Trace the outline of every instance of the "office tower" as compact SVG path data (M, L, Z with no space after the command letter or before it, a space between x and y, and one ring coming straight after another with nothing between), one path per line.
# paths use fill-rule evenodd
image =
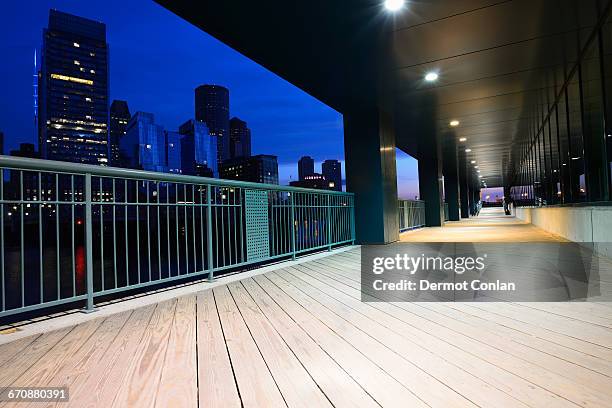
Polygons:
M183 174L192 175L196 175L204 177L218 177L217 150L217 137L211 135L208 128L205 123L194 120L189 120L179 127L179 132L182 136L181 142L182 148L182 166Z
M245 157L251 157L251 131L248 127L246 122L235 117L230 120L230 158Z
M109 101L109 85L108 46L106 42L106 28L105 24L50 9L48 28L43 30L42 58L39 93L39 148L42 158L47 159L106 165L109 160L108 135Z
M127 102L120 100L113 100L113 101L110 107L110 157L112 166L123 167L122 159L120 153L120 140L126 133L127 125L131 118L131 116Z
M34 127L36 135L38 136L39 129L38 114L38 102L39 98L38 94L39 74L38 68L37 53L36 49L34 49L34 53L33 76L33 103L34 123Z
M325 177L325 178L329 183L330 189L338 191L342 191L342 176L341 163L337 160L325 160L322 165L322 173Z
M301 158L300 158L298 162L298 171L299 179L300 181L305 180L306 176L314 174L314 160L309 156L305 156Z
M3 155L4 153L4 133L0 131L0 155Z
M165 131L165 144L166 172L173 173L182 174L182 146L181 142L182 136L178 132L170 131Z
M162 126L155 124L153 113L137 112L127 124L126 134L120 140L120 147L121 153L126 159L126 165L131 168L162 172L166 172L166 150L165 146L166 140Z
M217 160L218 164L230 158L229 135L229 90L225 87L214 85L203 85L195 89L195 120L206 123L211 135L217 137Z
M277 157L272 155L258 155L247 158L243 157L229 160L223 163L220 167L220 177L223 179L236 180L269 184L279 184L278 171L278 166Z

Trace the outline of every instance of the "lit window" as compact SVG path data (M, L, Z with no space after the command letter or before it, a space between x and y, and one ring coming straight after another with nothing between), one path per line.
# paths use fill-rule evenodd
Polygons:
M74 42L73 45L74 47L79 48L80 46L80 44L76 42Z
M89 54L91 57L95 57L96 54L92 52Z
M84 99L88 102L91 102L93 100L91 98L87 97Z
M78 60L74 60L74 64L76 65L80 65L80 62Z
M90 73L95 74L95 70L91 69L90 72Z
M90 85L93 85L93 81L80 78L63 75L57 74L51 74L51 78L66 81Z

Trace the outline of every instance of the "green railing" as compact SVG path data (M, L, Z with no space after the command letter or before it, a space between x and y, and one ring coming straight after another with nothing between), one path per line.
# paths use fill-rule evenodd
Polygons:
M92 310L98 297L199 276L213 280L218 274L275 260L290 259L308 252L354 243L354 196L347 193L250 183L14 157L0 156L0 317L80 301L84 301L86 310Z
M425 226L425 202L417 200L398 200L398 211L400 232Z

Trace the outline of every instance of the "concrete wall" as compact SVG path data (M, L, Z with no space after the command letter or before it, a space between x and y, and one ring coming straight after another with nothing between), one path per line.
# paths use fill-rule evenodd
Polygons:
M612 258L612 207L600 206L586 207L552 207L530 208L515 208L515 215L519 218L547 231L561 236L571 241L583 243L594 244L595 251Z

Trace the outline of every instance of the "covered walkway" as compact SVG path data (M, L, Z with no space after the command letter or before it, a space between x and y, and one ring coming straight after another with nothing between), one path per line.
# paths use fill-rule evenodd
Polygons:
M139 407L379 407L519 407L536 406L559 407L606 407L612 397L612 306L604 303L361 303L359 247L206 290L108 316L91 315L90 320L77 325L43 333L0 346L0 386L67 386L71 392L68 406Z
M506 216L501 208L482 208L479 216L455 222L448 222L442 227L434 227L408 231L400 235L400 241L405 242L545 242L566 241L561 237L557 236L513 216Z

